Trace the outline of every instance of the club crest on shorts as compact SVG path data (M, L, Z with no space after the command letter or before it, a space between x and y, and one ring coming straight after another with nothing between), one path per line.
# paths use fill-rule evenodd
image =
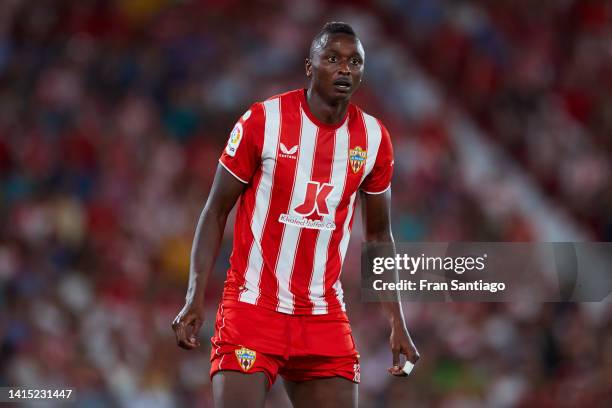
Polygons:
M360 146L358 146L349 150L349 162L352 169L354 173L358 173L362 168L366 161L367 155L367 151L363 150Z
M256 359L256 352L245 347L241 347L240 349L235 350L235 354L240 366L244 371L248 371L253 366Z

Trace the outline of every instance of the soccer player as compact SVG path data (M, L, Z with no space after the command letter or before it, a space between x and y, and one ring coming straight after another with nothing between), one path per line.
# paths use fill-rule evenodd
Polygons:
M350 102L350 98L360 84L364 69L364 48L348 23L326 23L313 40L305 66L309 89L298 89L253 104L235 124L219 162L211 191L197 226L192 250L189 282L185 305L173 322L178 345L186 349L199 347L197 334L202 324L206 282L215 262L229 212L238 200L230 267L217 313L211 352L211 374L215 407L263 407L266 394L278 375L282 375L290 399L295 407L348 407L357 405L357 384L360 378L359 360L346 314L339 277L351 230L357 194L361 193L366 241L393 243L389 219L393 157L389 134L381 122ZM388 373L398 376L404 375L400 365L400 353L414 364L419 356L407 330L399 302L384 302L383 307L391 327L390 342L393 364Z

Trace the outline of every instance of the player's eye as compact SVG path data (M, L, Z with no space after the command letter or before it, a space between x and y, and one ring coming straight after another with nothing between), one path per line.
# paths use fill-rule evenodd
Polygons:
M351 61L352 64L355 65L359 65L361 64L361 60L358 58L352 58Z
M337 57L335 56L329 56L328 58L328 62L333 63L337 62Z

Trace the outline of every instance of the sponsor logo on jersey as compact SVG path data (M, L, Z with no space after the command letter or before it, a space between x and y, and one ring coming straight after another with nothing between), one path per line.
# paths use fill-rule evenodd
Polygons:
M318 220L314 220L299 216L288 214L281 214L279 217L279 222L290 225L302 228L324 230L328 230L332 231L336 229L336 225L334 221L329 219Z
M352 169L354 173L358 173L362 168L366 161L367 155L367 151L363 150L360 146L358 146L349 150L349 162Z
M310 181L306 186L304 202L292 209L295 214L281 214L279 218L279 222L303 228L326 230L334 230L336 225L331 217L324 217L330 214L328 206L327 200L333 189L333 185L326 183L321 183L314 181ZM313 214L322 217L321 221L305 218Z
M333 185L326 183L321 183L313 181L309 181L306 187L304 202L298 206L294 208L295 212L303 216L307 216L316 211L316 214L321 216L330 214L327 204L327 200L333 189Z
M279 155L280 157L287 158L296 159L295 155L298 149L298 145L294 146L289 149L281 142L279 146L281 152Z
M241 347L240 349L235 350L235 354L240 366L243 371L248 371L253 366L256 359L256 352L245 347Z

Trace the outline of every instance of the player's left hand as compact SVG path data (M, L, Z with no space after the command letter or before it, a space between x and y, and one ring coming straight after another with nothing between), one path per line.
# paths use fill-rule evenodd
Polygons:
M393 358L393 366L387 370L389 373L395 376L404 377L408 375L402 370L404 364L400 360L400 355L404 355L407 361L409 361L414 364L419 360L420 356L411 338L405 325L404 324L392 325L392 328L390 338L390 342Z

